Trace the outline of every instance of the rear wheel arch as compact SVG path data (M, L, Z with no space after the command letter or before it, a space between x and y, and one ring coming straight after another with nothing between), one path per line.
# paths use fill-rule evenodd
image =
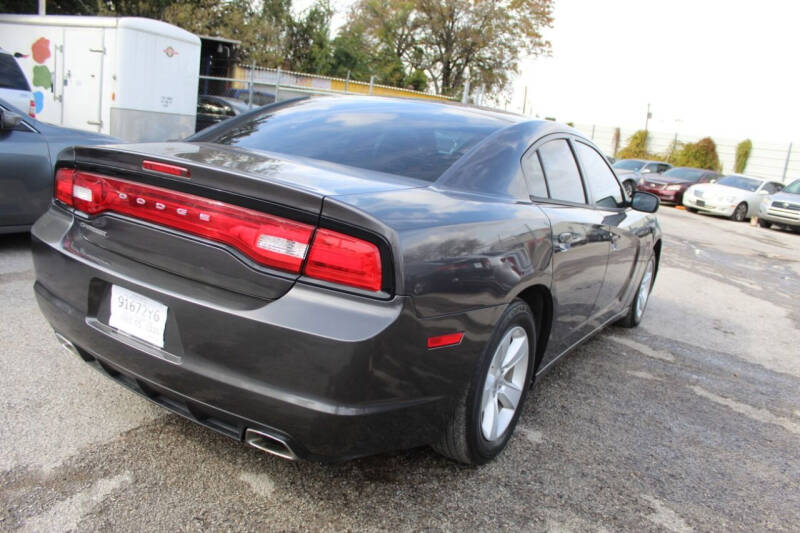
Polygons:
M528 306L533 314L535 323L537 336L536 343L536 351L534 363L534 374L538 370L538 366L546 349L551 330L553 318L553 302L551 292L546 286L537 284L526 288L514 297L524 301Z

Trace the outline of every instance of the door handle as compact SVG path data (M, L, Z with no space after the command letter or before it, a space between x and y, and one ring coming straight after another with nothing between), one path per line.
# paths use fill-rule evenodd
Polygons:
M558 241L561 243L569 243L573 241L574 235L572 232L564 232L558 235Z

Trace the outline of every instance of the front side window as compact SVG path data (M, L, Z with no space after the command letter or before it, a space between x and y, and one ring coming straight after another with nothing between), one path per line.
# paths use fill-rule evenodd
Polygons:
M580 203L586 203L586 199L577 165L567 141L562 138L545 143L538 149L550 194L551 199Z
M599 206L614 208L623 206L623 198L619 183L601 155L589 146L577 141L574 145L584 172L584 179L594 199L594 203Z

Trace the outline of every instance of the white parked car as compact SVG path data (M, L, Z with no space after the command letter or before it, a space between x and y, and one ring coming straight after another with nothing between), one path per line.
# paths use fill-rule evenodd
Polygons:
M733 174L722 177L714 183L707 183L695 185L687 189L683 196L683 205L690 211L694 212L699 211L705 213L728 217L736 221L741 221L758 214L760 203L765 196L780 192L783 188L783 183L742 175Z
M0 48L0 97L9 103L21 110L27 111L30 117L35 118L35 102L31 88L22 70L13 55Z

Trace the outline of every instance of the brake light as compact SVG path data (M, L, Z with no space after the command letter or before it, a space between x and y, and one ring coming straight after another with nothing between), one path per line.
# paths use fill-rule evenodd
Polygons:
M317 229L304 271L306 275L314 278L373 291L380 291L382 284L382 273L380 251L375 244L347 235L327 229Z
M36 109L35 100L31 99L29 102L29 108L28 115L32 118L36 118Z
M111 212L127 215L232 246L261 264L297 274L306 260L303 272L308 277L376 292L382 289L382 271L380 251L374 243L328 229L316 229L310 225L181 192L67 168L61 168L56 171L54 197L65 204L90 215Z
M189 178L190 174L188 169L183 167L152 161L144 160L142 163L142 169L176 176L180 177Z
M314 227L272 215L180 192L103 176L92 173L61 168L56 173L55 196L59 201L91 215L107 212L113 212L128 215L233 246L260 264L298 274L306 254Z

